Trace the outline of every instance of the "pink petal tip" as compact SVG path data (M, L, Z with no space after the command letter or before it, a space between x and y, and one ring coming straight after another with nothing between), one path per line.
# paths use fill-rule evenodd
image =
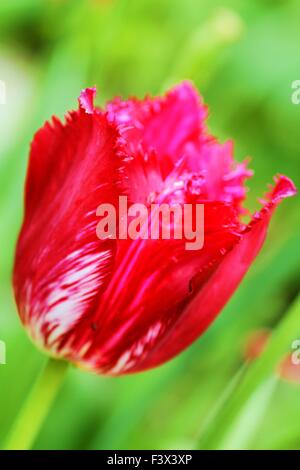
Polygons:
M80 108L84 110L87 114L93 114L95 108L94 105L94 100L97 92L96 87L91 87L83 90L82 91L79 97L79 104Z

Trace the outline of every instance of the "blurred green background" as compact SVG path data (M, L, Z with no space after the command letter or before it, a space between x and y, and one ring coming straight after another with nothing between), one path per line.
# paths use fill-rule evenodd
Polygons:
M7 344L7 365L0 365L0 447L45 360L28 339L19 322L13 300L10 282L14 246L22 216L22 196L29 144L35 130L54 113L62 117L65 111L77 107L76 100L82 88L96 84L98 88L98 104L115 95L129 96L161 93L169 86L185 78L193 79L210 108L209 126L221 140L233 137L238 161L250 154L255 176L249 184L249 208L258 208L257 198L263 194L277 171L286 174L300 187L300 107L291 103L292 82L300 78L300 2L296 0L97 0L11 0L0 2L0 79L6 83L7 103L0 106L0 241L1 253L0 276L0 339ZM245 393L239 393L237 383L250 365L245 362L244 347L251 332L266 328L281 332L279 325L298 293L300 256L300 207L298 197L285 201L275 214L265 247L239 289L209 331L184 353L162 367L139 375L117 378L98 377L70 368L54 405L35 444L35 449L84 449L243 448L300 449L300 386L280 379L266 371L259 380L254 378ZM221 413L228 401L237 404L234 415ZM300 339L300 316L295 323L294 339Z

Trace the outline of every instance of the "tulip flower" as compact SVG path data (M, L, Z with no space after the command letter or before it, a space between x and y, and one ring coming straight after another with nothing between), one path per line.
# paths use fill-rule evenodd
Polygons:
M162 97L123 100L116 98L103 109L94 106L95 88L83 90L79 99L79 109L68 114L64 122L54 118L37 132L32 143L26 182L24 219L16 250L13 280L15 296L21 321L36 345L53 357L67 360L85 369L103 374L116 375L142 371L159 365L174 357L196 340L210 325L233 294L262 247L273 212L282 199L295 194L296 190L292 181L284 175L276 176L275 183L263 200L261 209L253 215L247 224L242 221L246 191L245 182L252 174L246 162L238 163L234 160L232 142L221 143L208 132L206 125L207 109L191 84L185 81ZM98 222L97 209L100 204L110 204L117 207L120 196L127 196L129 202L148 206L153 203L204 205L204 243L200 250L187 250L184 239L103 238L99 239L96 232Z

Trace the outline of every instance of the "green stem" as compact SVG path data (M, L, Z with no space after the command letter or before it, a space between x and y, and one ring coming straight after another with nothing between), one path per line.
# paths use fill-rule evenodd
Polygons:
M68 365L66 362L50 359L49 360L38 378L22 408L6 440L4 447L5 450L27 450L31 448L38 434L49 411L58 391L64 377Z
M263 382L269 378L286 353L291 350L291 345L294 340L299 338L300 330L300 294L273 333L264 351L261 355L248 369L240 382L234 390L218 414L206 428L198 444L198 448L203 449L213 449L220 448L221 444L234 425L236 420L253 394Z

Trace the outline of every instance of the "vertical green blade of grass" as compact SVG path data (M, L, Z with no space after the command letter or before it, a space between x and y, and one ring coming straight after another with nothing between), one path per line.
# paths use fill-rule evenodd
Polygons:
M262 383L269 378L275 368L289 348L292 342L300 333L300 297L299 295L272 335L269 342L261 356L251 365L242 380L216 417L205 431L205 435L200 439L198 447L202 449L214 449L219 447L224 438L231 430L247 402Z
M268 410L279 379L273 375L267 380L263 382L253 394L244 409L241 413L227 436L224 436L223 442L220 442L219 449L232 450L244 450L252 448L252 443L259 428Z

